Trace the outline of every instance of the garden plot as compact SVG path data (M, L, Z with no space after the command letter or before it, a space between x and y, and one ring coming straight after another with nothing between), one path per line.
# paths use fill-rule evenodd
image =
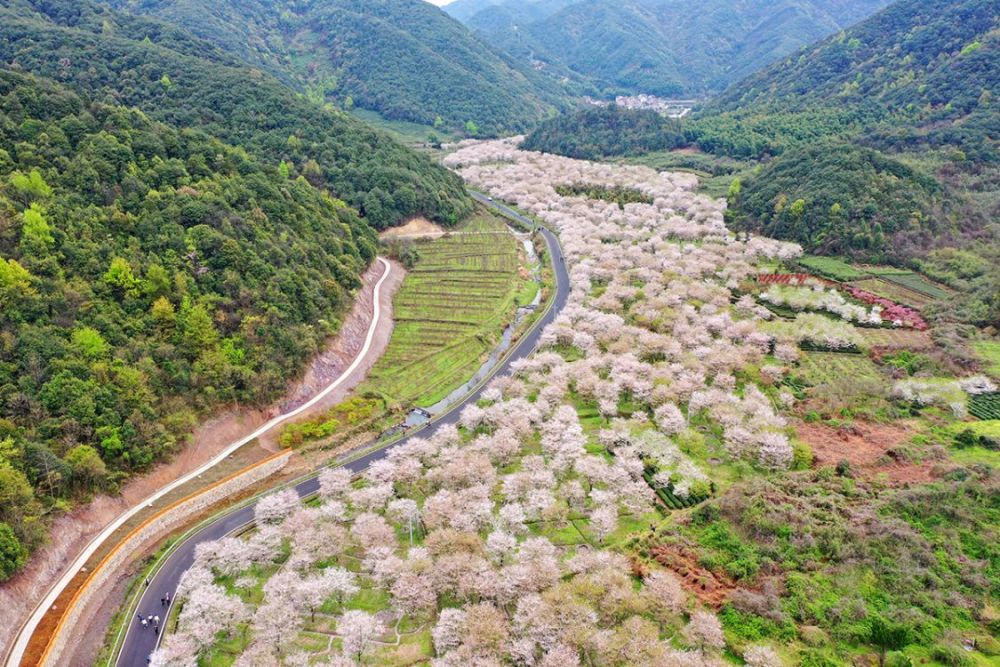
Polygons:
M935 300L952 298L954 293L928 280L922 276L914 272L888 272L879 275L885 280L900 286L908 290L919 293Z

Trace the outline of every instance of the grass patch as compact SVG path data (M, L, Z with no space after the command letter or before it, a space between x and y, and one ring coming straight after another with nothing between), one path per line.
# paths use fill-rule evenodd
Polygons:
M845 377L876 381L883 379L877 367L867 356L832 352L804 352L798 363L798 369L796 374L809 384L815 386L827 384Z
M953 298L953 293L930 281L919 274L912 272L895 272L880 274L883 279L924 295L934 300Z
M855 267L838 258L818 256L804 256L797 261L806 270L836 281L847 282L864 279L871 274Z
M437 129L432 126L407 121L386 119L375 111L355 108L350 113L354 116L385 131L398 140L410 146L425 146L429 144L432 134L439 142L447 142L456 141L458 137L442 129Z
M973 344L977 355L983 364L983 370L991 375L1000 379L1000 342L996 341L980 341Z
M867 328L859 328L859 332L865 342L865 347L883 347L916 350L926 350L933 347L933 341L928 333L911 329Z

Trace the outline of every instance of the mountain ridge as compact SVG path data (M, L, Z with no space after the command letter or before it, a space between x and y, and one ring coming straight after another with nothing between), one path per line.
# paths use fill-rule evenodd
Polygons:
M716 91L754 71L852 23L888 4L888 0L845 0L835 3L820 3L809 0L770 0L754 3L714 0L694 5L673 0L577 0L548 3L519 0L497 0L491 4L459 6L451 11L496 47L524 58L526 50L539 55L538 59L556 69L563 65L579 76L587 78L606 93L645 93L666 96L702 94Z
M386 117L427 124L445 124L451 129L486 135L524 130L531 123L568 104L566 92L555 82L537 77L531 69L510 63L444 12L420 0L325 0L264 2L260 0L206 2L202 0L111 0L112 6L139 15L151 15L176 24L261 68L321 103L332 101L343 107L357 106L375 111Z

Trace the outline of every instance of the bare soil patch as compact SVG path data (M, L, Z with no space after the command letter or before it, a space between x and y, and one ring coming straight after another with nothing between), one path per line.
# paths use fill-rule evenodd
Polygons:
M812 448L816 466L835 466L842 461L847 461L854 473L869 479L881 474L886 475L894 486L931 481L933 462L929 461L915 463L900 455L900 451L910 440L914 434L914 429L910 424L903 422L891 425L860 423L848 427L836 428L816 423L800 423L796 425L799 435Z
M186 446L170 461L161 464L147 474L129 481L118 496L100 496L54 520L49 532L50 542L34 554L24 570L0 586L0 645L6 650L23 621L66 567L97 533L116 517L166 484L199 467L231 443L262 425L272 417L300 405L348 367L362 347L371 319L375 285L383 272L382 264L375 262L362 278L363 283L352 309L345 317L340 332L312 362L301 379L291 382L285 397L265 409L229 409L202 424L194 433ZM392 298L402 281L406 271L394 262L391 275L383 285L380 320L368 356L348 380L303 415L321 411L342 401L367 374L373 364L385 352L392 330ZM277 449L276 440L280 427L260 440L259 446L247 445L238 453L249 466ZM96 626L86 635L97 644L91 650L95 652L103 637L103 628ZM110 600L104 619L109 618L119 600Z
M410 220L404 225L398 227L390 228L380 233L380 238L384 240L398 238L413 238L442 235L447 232L444 228L422 217L418 217Z
M717 574L700 566L696 555L680 546L672 544L663 544L650 547L650 555L660 564L672 571L680 578L682 587L697 598L701 603L717 609L725 603L732 591L738 587L723 574Z

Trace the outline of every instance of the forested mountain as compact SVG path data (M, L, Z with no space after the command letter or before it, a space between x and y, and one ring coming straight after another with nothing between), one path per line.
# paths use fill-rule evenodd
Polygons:
M88 100L55 83L0 70L0 499L0 527L9 526L18 541L0 543L0 579L5 578L43 537L42 506L114 485L130 472L143 469L173 449L205 411L222 403L253 403L275 396L335 329L361 273L375 255L375 234L352 209L274 164L265 164L197 129L180 129L154 121L139 110Z
M324 187L359 210L374 227L382 228L418 214L450 225L472 210L460 180L428 159L407 149L385 135L335 109L321 107L298 95L270 75L249 67L216 47L157 20L123 15L83 0L16 0L0 6L0 61L14 68L62 81L87 97L140 108L153 118L181 127L197 127L274 165L284 161L295 174L303 174L315 185Z
M138 14L150 14L168 20L259 67L307 93L312 99L375 110L388 118L409 120L426 124L443 123L452 129L468 130L470 134L492 134L522 130L567 102L562 86L548 78L539 77L529 68L508 65L492 48L472 35L470 31L435 7L420 0L111 0L112 5Z
M833 3L816 0L766 0L755 3L721 0L694 3L681 0L498 0L480 5L457 5L452 11L489 42L523 60L561 75L562 67L589 79L606 92L637 92L669 96L691 96L716 91L803 46L854 23L888 4L888 0L841 0Z
M528 135L522 145L525 150L536 150L581 159L593 160L611 156L626 155L634 156L650 152L674 148L685 144L686 140L680 121L670 119L652 110L630 110L613 105L606 107L593 107L574 114L563 115L545 122Z
M995 100L1000 93L1000 14L992 0L903 0L869 20L741 83L712 103L697 120L697 139L705 150L752 157L779 155L762 173L743 184L742 193L733 200L733 218L764 230L800 240L813 250L911 256L931 246L990 243L1000 211L1000 149L997 144L1000 116ZM865 196L873 190L908 190L915 200L895 207L874 207ZM860 146L878 155L872 159L842 160L844 155ZM804 203L794 211L774 205L778 196ZM935 177L939 187L912 186ZM871 167L877 162L884 177L872 178ZM827 149L817 154L818 141Z

